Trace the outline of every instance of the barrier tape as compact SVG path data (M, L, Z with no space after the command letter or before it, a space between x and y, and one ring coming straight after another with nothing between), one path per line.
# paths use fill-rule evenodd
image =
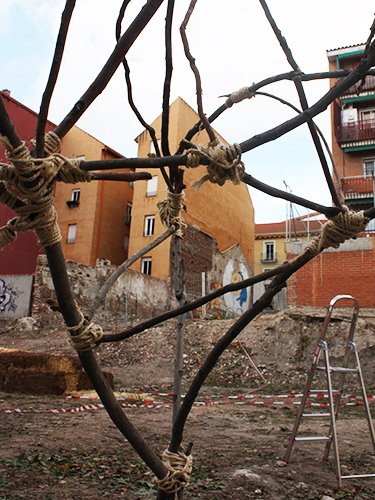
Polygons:
M226 405L259 405L263 404L268 405L299 405L300 401L293 401L297 398L302 397L302 394L270 395L252 395L228 396L221 396L217 395L211 396L201 396L202 399L213 398L220 398L225 401L197 401L192 405L196 407ZM140 393L134 394L137 398L122 398L127 402L119 404L125 408L146 408L150 409L169 408L173 407L172 402L161 402L143 399L143 396L173 397L173 394L165 393ZM104 405L101 403L84 405L67 409L62 408L58 409L52 409L38 410L31 407L27 409L18 409L0 410L0 413L10 414L15 413L49 413L53 414L72 413L103 409ZM99 399L95 397L71 395L73 396L66 396L66 399ZM340 403L340 406L363 406L364 402L352 402ZM306 406L317 406L324 407L329 406L329 403L322 403L306 402ZM311 397L322 398L326 398L328 394L318 393L310 395ZM363 397L354 395L342 395L342 398L355 399ZM368 395L366 399L370 400L375 399L374 395ZM277 401L277 399L286 399L286 401Z

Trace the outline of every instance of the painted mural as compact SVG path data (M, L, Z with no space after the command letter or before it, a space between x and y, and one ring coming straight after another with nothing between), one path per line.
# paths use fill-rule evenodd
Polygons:
M3 275L0 278L0 318L16 318L25 317L29 315L30 304L33 280L33 275L11 275L7 276Z
M227 310L227 315L238 316L248 309L249 305L249 296L248 289L244 287L244 289L229 293L224 295L224 300ZM226 266L223 275L223 286L232 283L237 283L249 278L249 275L245 264L243 260L236 261L231 257Z

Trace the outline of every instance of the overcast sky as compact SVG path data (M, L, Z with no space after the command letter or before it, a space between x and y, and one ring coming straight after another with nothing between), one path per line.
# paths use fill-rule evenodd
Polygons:
M209 115L223 103L219 96L291 69L268 23L258 0L199 0L187 29L190 47L200 72L202 81L204 110ZM12 97L34 110L38 110L50 68L64 0L2 0L0 32L0 87L11 91ZM375 10L374 2L370 0L355 2L347 0L269 0L268 5L298 64L305 73L324 71L328 69L326 50L361 43L367 39ZM115 25L121 1L77 0L71 23L59 78L51 104L49 119L58 124L87 89L107 60L115 45ZM247 173L280 189L285 189L284 180L294 193L330 206L330 196L321 172L321 168L306 125L285 136L243 155ZM123 73L121 66L108 86L79 121L78 126L126 157L134 157L138 154L135 139L144 129L129 110ZM166 10L166 1L128 53L135 102L147 122L151 122L161 113L164 75L164 21ZM221 116L213 125L229 143L241 142L294 116L294 112L271 99L257 97L236 105ZM180 96L196 110L195 81L183 52L179 34L179 27L191 0L176 0L173 48L174 70L172 79L171 102ZM257 223L285 220L286 204L250 189ZM288 82L265 87L264 91L278 95L298 106L298 99L292 83ZM329 90L328 81L304 83L310 106ZM124 30L145 2L132 0L123 25ZM329 111L315 119L330 143ZM301 214L307 213L302 207L296 207Z

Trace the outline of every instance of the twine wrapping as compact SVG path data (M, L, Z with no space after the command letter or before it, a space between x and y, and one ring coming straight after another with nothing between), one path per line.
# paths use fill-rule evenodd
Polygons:
M159 215L161 220L165 227L169 228L173 225L179 227L175 233L176 236L181 238L183 237L182 228L187 226L182 220L181 215L181 211L184 206L183 201L185 197L185 192L177 193L171 193L168 188L166 190L167 194L167 198L156 203L159 210Z
M0 251L8 244L15 240L19 231L35 230L39 243L44 246L51 246L61 240L61 235L57 220L57 214L53 204L53 193L56 180L68 183L82 182L91 180L91 174L79 169L80 161L70 160L57 153L61 145L60 138L52 132L48 132L45 138L45 158L33 158L24 143L14 149L6 137L0 137L0 144L6 148L6 156L12 165L0 163L0 179L4 188L0 194L0 202L14 210L17 216L0 229ZM20 207L15 206L19 199L24 200L24 205Z
M321 250L332 247L337 248L348 239L353 238L359 233L365 230L366 227L370 221L370 218L365 217L363 211L357 212L350 211L345 205L345 213L340 213L327 222L322 228L321 234L313 239L305 248L305 252L308 251L312 254L315 255L319 254Z
M200 163L200 157L206 158L209 162L207 169L207 173L198 180L193 182L192 185L198 193L204 183L208 181L218 184L222 186L227 180L231 180L235 185L239 185L243 177L245 170L244 164L241 160L241 147L237 144L226 146L216 138L214 141L209 142L207 148L199 144L198 149L189 149L187 152L187 168L196 168Z
M233 104L236 103L240 102L245 99L249 99L253 97L254 93L249 91L249 87L245 87L243 88L230 94L229 98L232 102Z
M169 472L164 478L156 481L157 487L161 490L168 494L175 494L175 500L178 500L178 492L180 489L188 487L192 470L192 455L186 456L184 452L180 451L177 453L173 453L168 450L165 450L162 455L162 460Z
M103 337L103 332L102 328L98 325L94 323L89 323L84 317L82 313L78 310L81 318L79 324L72 327L67 327L69 335L69 344L77 351L82 352L91 350L97 347L97 342ZM79 330L84 327L84 329L78 334L74 334Z

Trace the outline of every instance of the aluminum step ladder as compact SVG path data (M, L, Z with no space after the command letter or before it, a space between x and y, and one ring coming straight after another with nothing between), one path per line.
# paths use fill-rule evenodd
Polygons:
M372 444L375 451L375 436L363 378L358 353L353 339L359 311L358 301L350 295L339 295L331 299L323 325L307 381L286 452L284 461L288 463L294 444L298 442L326 441L323 459L327 461L332 443L333 447L338 487L342 488L342 479L356 478L375 477L375 474L351 475L341 475L341 471L337 438L336 422L346 374L355 372L358 376L360 386ZM346 345L342 366L334 367L330 365L328 347L328 343L324 340L334 306L341 300L350 300L354 302L352 318ZM296 436L302 419L330 419L328 434L324 436ZM325 394L328 398L328 413L304 413L308 398L318 394ZM320 371L324 372L326 376L326 390L312 390L311 387L315 374ZM332 389L332 381L331 374L340 373L337 389ZM349 358L352 351L355 358L355 368L348 368ZM323 353L324 365L318 365L321 353Z

